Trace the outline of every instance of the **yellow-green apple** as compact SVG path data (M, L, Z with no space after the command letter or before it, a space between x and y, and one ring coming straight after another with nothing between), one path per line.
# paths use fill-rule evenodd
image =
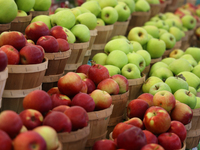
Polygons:
M118 1L116 0L109 0L111 1L104 0L100 0L102 1L98 1L101 8L107 7L108 6L115 7L118 3Z
M70 12L71 10L74 15L76 19L80 14L82 14L80 9L79 9L75 7L74 8L70 8ZM66 9L65 7L64 9ZM95 15L95 17L96 17L96 16Z
M51 111L58 111L64 113L65 110L69 108L70 108L70 106L64 105L60 105L58 106L53 108Z
M153 102L154 106L158 106L163 108L168 112L170 113L173 108L175 107L176 101L175 97L171 92L164 90L162 91L160 91L155 94L153 98Z
M133 13L135 10L135 1L133 0L118 0L118 2L125 2L129 8L131 13Z
M109 150L107 149L112 150L117 150L117 146L115 142L111 140L107 139L104 139L96 141L92 147L93 150Z
M174 94L177 90L181 89L185 89L188 90L189 88L189 86L187 82L185 81L184 76L180 75L175 75L177 76L172 76L166 79L165 82L170 88L172 93Z
M82 86L82 81L79 75L74 72L68 72L68 73L61 77L58 81L57 85L59 90L62 94L66 95L70 98L74 96L81 91L83 84Z
M124 35L117 35L113 36L110 40L119 39L124 39L128 40L126 36Z
M37 148L39 149L37 150L42 150L47 149L47 145L45 140L44 139L40 134L35 131L29 130L31 131L23 132L17 135L15 139L13 141L13 148L16 150L31 150L31 149L36 147Z
M75 73L78 74L81 78L82 80L88 77L87 76L85 73Z
M159 37L159 39L164 41L166 45L166 50L171 49L175 46L176 42L176 40L173 34L172 34L168 32L163 34Z
M196 47L190 47L186 49L185 54L189 54L193 56L193 57L198 63L200 61L200 57L198 55L199 51L200 53L200 48Z
M102 110L110 107L112 103L112 98L110 94L108 92L97 89L93 91L90 93L90 95L93 99L95 103L95 110Z
M28 46L24 46L19 52L20 58L20 63L23 64L38 64L43 62L44 58L44 52L36 46L32 45L26 45Z
M95 15L96 17L100 15L102 9L101 8L98 2L99 1L88 1L84 3L80 6L84 8L85 8Z
M103 19L99 18L97 18L97 26L105 26L105 21L104 23Z
M85 73L87 76L88 74L89 69L91 66L87 64L83 64L81 65L76 69L76 73Z
M89 94L96 89L96 86L92 80L88 78L86 78L82 80L84 81L82 82L85 82L87 86L87 94Z
M158 144L158 140L156 135L155 135L151 132L147 130L143 130L143 131L145 135L147 140L147 144L149 144L153 143Z
M67 39L68 43L75 43L76 42L76 38L75 35L70 31L72 30L66 29L68 28L63 27L65 31L67 34Z
M172 122L171 120L171 125L168 131L166 132L169 132L174 133L178 135L182 143L184 142L187 136L187 132L186 128L183 123L182 123L179 121L173 120Z
M133 51L130 52L137 52L139 50L143 50L143 48L139 42L135 41L130 41L130 42L133 46Z
M148 150L146 149L151 150L156 150L154 149L159 150L164 150L164 149L161 145L154 143L150 143L152 144L148 144L141 148L141 150Z
M148 32L146 33L150 34L153 38L157 38L158 40L159 36L159 31L158 27L157 27L153 25L146 25L142 27Z
M43 125L44 126L40 126L33 129L33 131L34 131L41 135L44 140L45 140L47 148L47 150L51 150L56 149L59 147L59 142L58 138L57 133L51 126ZM62 114L64 115L63 112Z
M83 7L77 6L78 7L74 7L80 10L81 11L81 15L82 13L91 12L89 10Z
M26 109L22 111L19 113L19 115L22 121L24 126L29 130L31 130L38 126L42 125L43 121L43 116L38 110L30 109Z
M171 118L169 114L164 108L157 106L151 106L151 107L147 109L144 116L143 121L144 124L146 129L154 134L160 134L165 132L169 129L171 121Z
M169 26L164 20L158 20L157 22L156 20L156 25L159 29L163 29L168 31L170 27Z
M187 71L188 71L188 72L192 70L193 67L192 66L185 58L179 58L173 61L173 62L169 64L169 69L176 75L180 74L180 72Z
M196 95L196 101L197 99L196 105L194 109L196 109L200 108L200 97L197 97Z
M171 51L169 55L169 57L177 59L181 57L183 54L184 56L184 51L180 49L175 49Z
M162 59L161 62L163 62L168 65L176 59L171 57L170 57L166 57Z
M78 24L74 25L71 29L72 34L73 33L76 38L76 42L80 42L80 43L84 42L88 42L90 39L90 31L88 27L86 25L82 24Z
M48 93L51 97L53 94L59 94L60 92L58 88L59 87L53 87L47 91L47 95Z
M88 94L80 92L81 93L76 94L72 99L72 106L80 106L86 110L88 112L94 111L95 107L95 103L92 97Z
M144 129L144 125L141 119L137 117L132 117L134 118L131 118L126 121L124 121L124 123L136 126L142 129Z
M96 85L97 85L103 80L107 78L109 78L109 72L107 68L99 64L94 64L89 68L88 73L88 78L92 80L95 84Z
M13 148L12 144L12 140L6 132L2 130L0 130L0 140L1 138L0 145L0 149L5 150L12 150L12 146Z
M45 23L41 21L37 21L37 22L30 23L26 28L25 30L25 34L27 39L30 39L36 43L38 39L42 36L50 35L50 32L48 27Z
M190 86L189 86L188 90L196 96L197 96L197 91L194 87Z
M103 67L106 63L106 60L108 55L107 54L102 52L103 53L97 53L93 56L92 61L93 61L97 64L103 65Z
M26 95L23 100L23 108L26 109L33 109L37 110L43 114L47 112L52 109L52 102L51 98L48 93L42 90L35 90L31 92Z
M125 2L119 1L115 7L113 7L117 10L118 14L118 19L116 20L120 22L127 21L131 14L131 11L128 6Z
M156 83L161 82L163 82L162 79L158 78L160 77L153 76L149 76L151 77L148 77L144 83L143 82L142 89L143 93L149 93L149 89L152 88L150 87Z
M22 10L18 10L17 17L23 16L27 16L27 13L26 12Z
M0 68L0 72L4 70L5 70L6 66L7 68L8 62L8 58L6 53L5 52L1 50L1 47L0 50L0 64L1 64Z
M200 39L200 27L197 27L195 31L195 35L198 40ZM199 10L200 10L200 9L199 8Z
M172 110L170 115L172 120L174 120L179 121L185 125L186 125L191 122L193 116L193 112L192 110L188 105L181 102L176 102L176 104L173 110Z
M45 11L49 10L50 6L51 6L52 2L51 0L35 0L35 2L33 8L35 11Z
M169 68L168 65L160 61L159 61L155 63L151 66L149 74L149 76L151 76L153 72L157 70L162 67Z
M104 65L108 70L109 71L109 75L112 76L117 74L121 74L121 71L119 67L112 65Z
M71 99L67 96L63 94L58 93L56 94L52 94L51 96L52 104L52 108L54 108L60 105L64 105L71 106Z
M165 132L167 133L163 133L158 136L158 142L165 150L180 149L181 149L182 145L181 141L177 134L173 133Z
M149 92L150 94L155 95L157 92L165 90L166 91L172 92L171 91L171 87L170 89L169 85L164 82L159 82L157 83L156 83L153 85L152 86L149 90Z
M155 76L158 77L165 82L165 80L169 77L173 76L173 72L169 69L165 67L162 67L158 69L153 72L152 72L151 76Z
M191 72L193 73L200 78L200 74L199 70L200 68L200 64L199 64L194 67L193 68Z
M61 26L55 25L57 26L52 27L50 30L50 35L56 38L56 39L61 38L67 40L68 39L68 35L65 29L66 28L64 28Z
M159 28L159 38L163 35L161 34L168 33L168 31L164 29Z
M139 150L144 146L147 144L146 137L143 131L139 128L135 126L134 126L118 135L117 140L117 144L118 148L127 149L132 149ZM133 136L130 136L131 135Z
M149 93L144 93L140 94L137 98L137 99L141 99L146 101L149 105L149 107L153 106L153 95Z
M5 55L6 53L6 56L1 55L3 56L1 60L2 61L6 60L7 58L7 63L5 62L3 62L10 65L14 65L19 64L20 60L20 58L19 51L17 49L10 45L4 45L0 47L0 52ZM2 67L6 66L5 65L4 63L4 66L2 62ZM4 60L3 58L4 56Z
M51 113L46 116L45 117L43 122L43 126L49 126L53 128L57 133L67 132L70 133L72 129L72 125L71 121L68 116L65 115L64 112L56 111L52 111Z
M52 29L51 19L49 15L40 15L36 16L32 19L30 23L40 21L44 22L48 27L50 31L51 27Z
M135 11L138 12L148 12L151 8L150 9L150 4L145 0L137 0L135 3Z
M176 40L176 42L181 40L182 36L181 32L183 32L178 28L179 27L173 26L169 28L169 34L170 32L173 36L174 34L174 36Z
M185 27L190 30L191 29L195 28L196 24L196 19L191 15L184 15L181 19L182 22L184 27Z
M128 118L138 117L139 118L143 120L144 115L146 111L149 107L148 103L144 100L140 99L134 99L130 101L127 107L127 114Z
M0 129L4 131L8 134L11 139L15 138L19 133L21 128L22 128L23 123L21 119L17 113L11 110L5 110L1 112L0 115ZM8 119L11 118L13 119Z
M26 44L26 45L31 44L35 45L34 41L33 41L29 39L27 40L25 41L27 41Z
M63 113L68 116L71 121L72 125L72 131L77 131L75 130L81 129L87 126L88 126L88 124L89 118L87 113L84 108L83 108L79 106L73 106L71 107L67 109L65 109L67 110Z
M135 27L131 29L128 34L128 40L131 41L136 41L140 43L142 45L146 44L148 41L148 34L146 30L144 28L140 27Z
M191 54L184 54L179 58L184 58L193 66L191 67L195 67L197 65L197 61L195 60Z
M124 65L122 69L121 70L122 75L126 77L128 79L134 79L141 78L141 74L139 69L135 64L129 63L125 65Z
M100 17L105 23L106 24L108 25L113 24L116 22L117 22L118 18L118 12L117 11L114 7L108 6L106 7L105 7L101 9Z
M125 93L129 90L129 86L128 79L125 77L119 74L118 74L111 76L111 79L115 80L117 82L119 86L119 94L121 94Z
M70 49L69 42L68 44L67 40L59 38L57 39L56 39L58 43L60 53L61 52L68 51Z
M144 58L146 66L150 65L151 59L151 55L145 50L139 49L141 50L136 51L137 54L139 54Z

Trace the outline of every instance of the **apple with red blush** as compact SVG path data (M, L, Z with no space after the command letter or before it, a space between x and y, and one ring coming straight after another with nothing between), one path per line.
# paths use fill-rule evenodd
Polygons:
M89 94L95 90L96 88L96 86L92 80L88 78L83 79L83 82L86 83L87 87L87 94Z
M2 130L0 130L0 140L1 138L0 143L0 149L3 150L12 150L12 140L6 132Z
M92 150L117 150L117 146L115 142L111 140L107 139L101 139L103 140L99 140L95 142L92 148Z
M67 96L63 94L54 94L51 96L52 104L52 108L54 108L60 105L64 105L71 106L71 99Z
M126 121L124 121L124 123L136 126L142 129L144 129L144 125L142 120L141 119L137 117L132 117L134 118L129 119Z
M152 144L148 144L141 148L143 149L140 150L165 150L161 145L154 143L150 143Z
M69 42L68 44L67 40L59 38L57 39L56 39L58 43L59 47L59 51L62 52L68 51L70 49Z
M86 82L82 81L82 88L80 92L85 93L87 93L88 88Z
M7 68L8 62L8 58L5 52L1 50L1 47L0 49L0 65L1 63L0 68L0 72L4 70L5 70L6 66Z
M51 96L54 94L60 94L60 92L58 88L59 87L53 87L46 92Z
M92 67L88 64L84 64L80 65L76 70L76 73L86 73L84 74L88 75L89 68Z
M52 27L50 30L50 35L55 37L56 39L60 38L65 40L69 40L68 39L67 37L68 37L67 33L66 33L64 28L61 26L55 25L57 26Z
M147 140L147 144L155 143L158 144L158 140L156 135L155 135L151 132L147 130L143 130L143 131L145 135Z
M81 78L82 80L87 78L87 75L84 73L77 73Z
M56 107L55 107L50 111L53 112L51 111L56 111L63 112L64 113L66 109L70 108L70 106L64 105L60 105Z
M153 101L153 96L155 96L149 93L144 93L140 94L137 98L138 99L142 99L146 101L149 105L149 107L154 106Z
M115 80L118 84L119 86L119 93L117 94L122 94L127 92L129 89L129 84L128 80L125 76L118 74L111 76L111 79Z

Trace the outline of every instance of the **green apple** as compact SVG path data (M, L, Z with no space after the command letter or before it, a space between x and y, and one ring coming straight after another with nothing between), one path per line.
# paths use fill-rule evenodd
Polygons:
M176 75L183 71L191 71L193 68L191 64L184 58L180 58L173 61L173 62L169 64L169 69Z
M171 91L171 90L169 86L167 86L169 85L164 82L157 82L159 83L155 83L154 86L153 84L149 90L149 93L153 95L155 95L157 92L165 90L166 91L172 92Z
M149 76L151 76L151 75L154 71L160 69L158 68L164 67L169 68L167 64L163 62L159 61L155 63L151 66L149 73Z
M167 33L168 33L168 31L164 29L159 29L159 38L160 38L162 34Z
M91 12L89 10L83 7L77 6L79 7L75 7L81 11L81 14L88 12Z
M92 30L96 28L97 24L97 19L95 15L89 12L90 13L85 13L81 14L77 17L76 18L77 24L82 24L86 25L89 29L90 30Z
M128 40L126 36L122 35L116 35L112 37L111 40L118 39L124 39ZM131 41L130 40L130 42L131 42Z
M158 16L155 16L151 17L149 21L152 21L156 23L156 22L161 20ZM155 25L156 25L156 24L155 23Z
M184 15L181 19L182 22L184 27L185 27L190 30L190 29L194 29L196 25L196 19L191 15Z
M168 65L174 61L176 59L171 57L167 57L165 58L164 58L160 61Z
M118 0L118 2L125 2L129 8L132 14L135 10L135 1L133 0Z
M196 95L196 104L194 109L199 109L200 107L200 97L197 97Z
M106 65L113 65L119 67L120 69L125 65L128 63L128 59L127 56L123 51L119 50L115 50L111 52L110 52L107 57L106 61Z
M133 47L134 46L130 43L131 42L125 39L121 38L119 39L109 40L111 41L107 42L104 48L104 52L108 54L113 51L116 50L120 50L124 52L126 54L127 54L132 51Z
M183 24L180 18L173 18L174 20L175 26L179 28L180 29L182 29L183 25Z
M160 29L164 29L168 31L169 29L169 25L167 23L166 24L164 20L159 20L157 21L156 22L156 26Z
M31 24L33 22L42 21L43 22L48 26L49 30L52 28L51 22L51 18L47 15L39 15L35 17L31 20Z
M0 24L4 24L9 23L15 19L17 15L18 11L17 5L16 4L14 0L5 0L7 1L3 0L0 0Z
M23 0L15 0L16 5L17 3L18 10L22 10L26 12L29 12L33 7L35 3L35 0L25 0L27 1Z
M176 41L180 41L182 37L181 31L178 27L174 26L173 26L169 28L169 33L173 34L176 39Z
M59 7L57 8L56 8L54 13L56 13L60 11L67 10L71 10L68 8L63 8Z
M185 54L191 54L196 61L199 62L200 60L200 54L199 56L200 52L200 48L198 47L190 47L186 49Z
M167 18L167 17L164 13L160 13L154 16L157 17L162 20L166 20Z
M80 43L84 42L88 42L90 39L90 31L88 27L86 25L82 24L78 24L76 25L71 28L71 32L75 35L76 39L76 42L80 42Z
M136 41L140 43L142 45L146 44L148 41L148 34L146 30L144 28L140 27L135 27L131 29L128 34L128 40L131 41Z
M155 83L162 82L163 82L161 79L155 76L151 76L149 77L148 77L144 83L143 82L142 89L143 93L149 93L149 90L153 84L154 86Z
M144 26L149 25L151 25L156 26L156 22L154 21L148 21L144 23Z
M184 75L175 75L177 76L172 76L166 79L165 83L170 87L173 94L178 90L180 89L184 89L189 90L189 86L187 82L185 80L183 76Z
M82 14L80 10L81 9L79 9L75 7L76 8L72 8L71 7L70 12L71 10L74 15L76 19L80 14ZM96 17L96 16L95 15L95 17Z
M155 38L159 38L159 30L156 26L150 25L146 25L142 27L147 31L148 35L149 34Z
M197 90L193 87L189 86L188 90L194 94L196 97L197 95Z
M196 97L193 93L188 90L184 89L180 89L178 90L174 93L174 95L175 99L183 103L188 105L191 109L194 109L196 105Z
M166 45L166 50L172 49L175 45L176 43L176 39L173 34L169 33L165 33L161 35L159 39L164 41Z
M166 45L164 41L154 38L150 39L147 43L147 45L146 49L149 53L151 56L151 58L155 59L156 58L162 57L162 56L164 53L166 49Z
M118 3L118 0L98 0L99 4L101 8L102 9L109 6L111 7L115 7Z
M95 61L96 64L105 65L106 64L107 54L103 53L98 53L94 55L92 59L94 61Z
M135 64L127 63L129 64L124 65L122 69L121 70L121 74L127 78L128 79L134 79L141 78L141 74L139 69L138 68Z
M200 64L199 64L194 67L193 68L191 72L193 73L200 78Z
M106 6L108 7L104 7L101 11L101 18L105 23L106 24L108 25L113 24L116 22L117 22L118 18L118 13L116 9L110 6Z
M144 58L139 54L135 53L129 53L127 54L128 62L129 63L135 64L139 69L141 73L144 69L145 69L146 65Z
M174 26L175 26L175 24L174 19L170 18L167 19L163 21L167 24L168 24L169 28L170 28Z
M178 74L181 74L185 77L186 81L188 84L188 85L194 87L197 91L199 89L200 85L200 78L193 73L189 71L183 71Z
M160 4L160 1L158 0L145 0L150 4Z
M180 57L180 58L184 58L193 66L191 67L195 67L197 65L197 61L194 59L192 55L188 54L185 54Z
M153 71L151 75L151 76L155 76L160 78L164 83L166 79L172 76L173 76L173 74L171 70L165 67L162 67L158 69Z
M68 43L75 43L76 39L75 35L68 29L64 27L63 28L66 33L67 33L67 37Z
M119 67L112 65L104 65L108 70L109 71L109 75L112 76L116 74L121 74L121 71Z
M34 6L33 7L34 11L48 11L52 3L52 1L50 0L35 0Z
M27 13L26 12L22 10L18 10L17 17L22 16L27 16Z
M135 52L138 54L139 54L144 58L146 66L150 65L151 59L151 57L149 53L145 50L139 50Z
M150 9L150 4L145 0L137 0L137 2L135 4L135 11L138 12L148 12L151 8Z
M175 49L171 51L169 55L169 57L177 59L181 57L183 54L184 56L184 51L180 49Z
M105 26L105 21L104 23L103 19L99 18L97 18L97 26Z
M64 10L63 10L51 15L51 20L52 26L56 26L57 25L70 29L75 25L76 21L76 19L73 13L68 9Z
M87 9L97 17L101 12L101 8L98 2L96 1L87 1L80 6Z
M135 41L130 41L133 46L133 50L132 53L133 51L136 52L139 50L143 50L143 48L139 42Z
M114 7L117 11L118 13L118 17L117 21L120 22L122 22L127 21L131 14L131 12L129 8L125 2L118 2L118 4Z

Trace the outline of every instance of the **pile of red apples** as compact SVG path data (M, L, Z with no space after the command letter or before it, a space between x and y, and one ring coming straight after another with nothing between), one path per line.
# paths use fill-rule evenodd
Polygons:
M130 102L127 107L127 120L123 122L118 123L114 128L110 135L110 140L106 139L97 141L93 146L93 150L103 150L99 147L104 147L104 150L108 150L109 145L110 146L109 150L133 150L131 149L138 150L177 150L182 148L187 135L187 131L185 125L189 124L193 116L193 112L191 108L187 105L178 101L176 101L174 96L171 92L165 91L161 91L153 95L149 93L144 93L140 95L135 99Z
M43 62L44 60L45 53L53 53L62 52L66 51L70 49L69 44L67 38L67 34L63 29L61 26L55 26L49 30L48 26L44 23L39 21L40 22L34 22L28 25L25 31L25 35L24 36L21 32L15 31L5 31L0 34L0 51L4 51L6 54L8 59L8 63L9 65L26 64L38 64Z

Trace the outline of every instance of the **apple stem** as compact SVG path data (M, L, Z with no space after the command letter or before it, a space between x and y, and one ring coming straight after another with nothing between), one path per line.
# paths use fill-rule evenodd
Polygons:
M189 95L190 93L190 91L186 91L186 94Z
M90 61L92 65L95 65L97 63L93 60Z
M160 89L159 88L159 87L155 85L156 90Z
M184 78L183 74L179 74L181 75L176 75L175 77L183 79L185 81L186 81L185 76Z

